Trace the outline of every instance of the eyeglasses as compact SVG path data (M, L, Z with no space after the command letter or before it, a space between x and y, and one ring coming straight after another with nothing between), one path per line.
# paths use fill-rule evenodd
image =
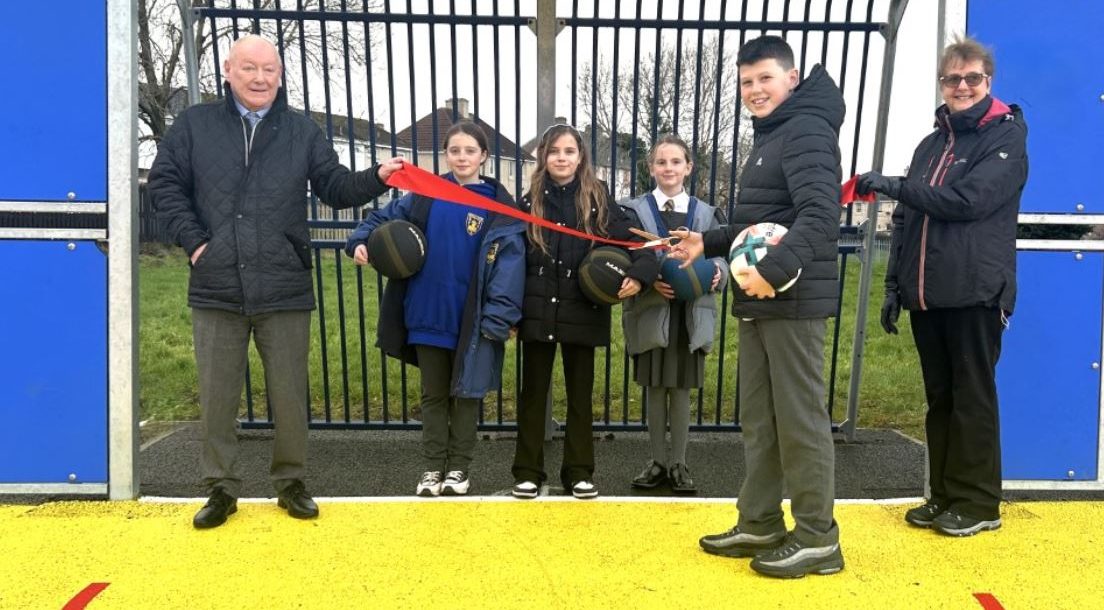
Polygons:
M989 78L988 74L973 72L965 75L952 74L939 77L939 81L943 87L955 89L959 87L960 83L964 80L969 87L978 87L985 79Z

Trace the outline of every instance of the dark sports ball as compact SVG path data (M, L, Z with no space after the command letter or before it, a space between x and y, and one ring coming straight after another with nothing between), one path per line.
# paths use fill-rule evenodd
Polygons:
M676 300L692 301L710 291L717 266L710 260L700 256L694 260L690 267L683 269L679 268L683 261L668 257L663 260L661 268L661 280L672 287Z
M579 285L585 296L597 304L606 305L616 304L621 301L617 296L631 263L629 256L623 250L612 247L599 247L591 251L579 266Z
M405 279L417 273L424 263L426 255L426 239L421 230L412 223L401 220L394 220L382 224L371 232L366 245L369 259L373 267L388 279Z

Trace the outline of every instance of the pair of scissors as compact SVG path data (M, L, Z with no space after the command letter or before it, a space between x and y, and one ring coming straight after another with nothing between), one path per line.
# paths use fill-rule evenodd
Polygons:
M669 248L678 244L681 240L676 237L668 237L664 238L652 233L639 229L630 227L629 231L635 235L648 241L631 248L634 250L646 248ZM688 227L680 227L675 230L688 230Z

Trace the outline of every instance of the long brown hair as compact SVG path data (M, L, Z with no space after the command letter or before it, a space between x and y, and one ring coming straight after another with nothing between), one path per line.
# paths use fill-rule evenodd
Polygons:
M557 124L548 128L542 135L536 151L537 165L531 177L530 186L531 213L544 219L544 198L545 186L549 180L546 169L548 149L557 139L566 134L573 136L579 150L580 160L575 176L579 183L575 198L576 217L581 221L580 229L587 233L603 236L607 236L608 215L608 196L602 183L597 179L590 159L590 155L579 133L574 127L564 124ZM540 227L530 223L527 230L530 241L547 254L547 248ZM591 205L597 209L597 217L593 226L591 220Z

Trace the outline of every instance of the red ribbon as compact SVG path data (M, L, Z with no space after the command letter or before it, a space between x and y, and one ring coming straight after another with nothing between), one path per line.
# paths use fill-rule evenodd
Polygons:
M615 240L583 232L569 227L563 226L492 200L416 166L404 162L401 168L390 175L385 182L392 187L414 192L432 199L459 203L508 216L555 231L583 239L629 248L639 247L642 242Z
M872 191L864 195L858 195L856 191L858 175L855 175L841 186L841 205L848 206L853 202L857 201L866 202L875 202L876 194Z

